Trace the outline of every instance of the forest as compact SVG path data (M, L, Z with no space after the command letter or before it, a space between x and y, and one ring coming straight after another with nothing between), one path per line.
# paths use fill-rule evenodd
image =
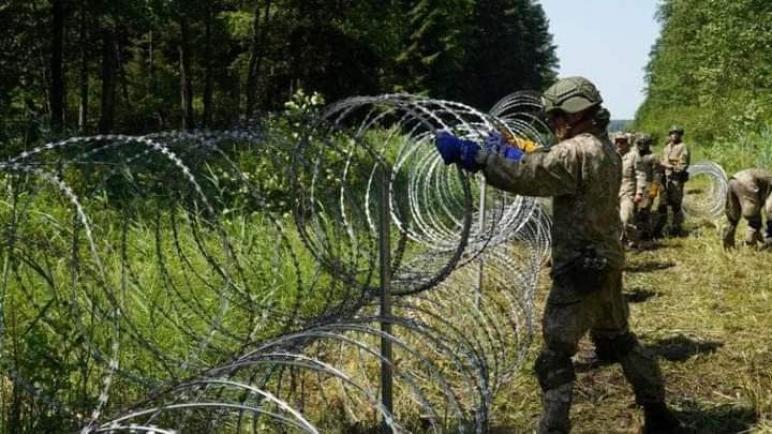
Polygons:
M546 18L540 5L535 0L426 0L416 1L394 0L149 0L11 0L0 7L0 20L4 27L0 40L0 139L31 142L50 134L110 132L143 133L167 129L226 128L282 108L295 92L319 93L327 102L354 95L408 92L461 101L486 110L505 94L517 89L540 89L554 80L557 61Z
M672 123L683 124L692 141L702 146L710 147L717 142L723 150L716 150L717 158L727 157L727 146L735 152L743 152L741 146L754 145L754 149L743 151L748 153L768 155L772 142L772 91L772 3L764 0L724 0L707 2L696 0L664 0L659 3L657 18L662 26L661 34L652 48L646 71L647 97L637 111L635 127L656 133L664 139L665 131Z

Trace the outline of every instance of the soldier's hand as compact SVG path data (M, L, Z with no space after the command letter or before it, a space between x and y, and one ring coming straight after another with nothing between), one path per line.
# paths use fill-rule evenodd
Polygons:
M464 169L471 171L478 171L480 168L475 159L480 147L477 143L471 140L464 140L454 135L447 131L442 130L435 133L435 145L438 152L446 165L451 164L457 164Z

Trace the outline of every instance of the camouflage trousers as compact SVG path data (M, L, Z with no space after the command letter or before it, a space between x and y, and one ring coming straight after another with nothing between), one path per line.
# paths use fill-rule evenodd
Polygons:
M544 312L543 325L544 346L535 364L535 371L543 392L543 412L539 427L539 433L567 433L570 429L569 417L575 374L571 358L577 351L579 341L588 331L599 352L609 353L621 364L625 377L632 385L638 405L664 403L664 385L660 369L655 357L640 345L628 325L629 309L622 293L622 271L618 269L608 269L598 274L598 287L590 289L574 275L566 273L553 276L553 283Z
M654 222L652 212L653 203L656 198L656 194L651 194L650 192L646 192L642 197L641 202L637 204L637 209L635 214L634 223L637 230L637 236L639 241L647 241L653 239L654 226L653 228Z
M748 221L748 231L744 242L749 245L754 245L758 242L772 240L772 226L769 221L772 214L772 195L762 199L758 188L730 178L729 183L725 208L728 224L724 230L723 237L724 247L733 247L736 228L741 217ZM767 229L763 241L760 233L762 225L762 208L767 217Z
M659 193L657 210L655 220L654 232L659 235L667 224L668 216L668 211L671 210L673 214L672 221L672 227L676 229L680 228L684 220L684 214L682 208L684 186L684 182L670 178L668 178L665 183L662 190Z

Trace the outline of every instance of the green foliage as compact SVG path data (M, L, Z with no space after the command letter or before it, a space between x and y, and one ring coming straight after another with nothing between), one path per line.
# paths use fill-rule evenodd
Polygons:
M234 11L225 11L220 14L218 18L223 21L226 30L231 37L237 40L246 40L251 35L253 18L252 14L246 11L240 10Z
M493 106L501 97L515 90L526 89L540 90L551 84L556 77L555 70L558 63L546 16L540 4L532 0L494 0L475 2L471 37L464 38L464 43L468 51L464 74L468 79L464 96L471 103L484 111Z
M182 76L191 84L194 126L221 128L233 125L240 118L283 109L283 104L299 89L320 93L328 102L357 94L408 91L462 101L485 109L505 94L524 88L542 88L555 76L555 52L542 8L533 0L422 0L417 2L368 0L339 0L334 8L322 0L165 0L137 1L68 0L63 11L65 42L61 53L64 76L64 135L76 132L94 132L102 116L114 111L112 131L137 133L177 128L186 112L181 102ZM0 36L0 140L18 150L52 135L46 129L50 115L51 61L54 57L50 26L53 11L48 0L14 1L0 8L0 18L5 30ZM186 62L181 62L181 50L187 49ZM79 125L79 114L85 114L83 125Z
M712 146L698 148L697 158L710 160L721 164L729 175L745 168L758 167L772 169L772 125L768 125L757 132L745 133L738 132L734 134L716 139Z
M759 131L772 123L772 61L772 2L756 0L720 0L708 2L696 0L666 0L661 3L658 16L663 26L661 36L653 48L647 70L648 96L636 115L636 128L661 133L673 123L683 124L694 142L705 144L720 138L734 138L740 133Z

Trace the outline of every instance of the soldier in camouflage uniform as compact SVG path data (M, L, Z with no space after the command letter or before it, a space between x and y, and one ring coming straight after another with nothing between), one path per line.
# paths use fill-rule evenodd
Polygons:
M658 192L661 188L663 173L660 168L658 160L651 150L651 146L653 141L650 135L646 134L641 134L636 137L635 145L640 158L641 165L645 181L644 193L641 200L638 204L637 214L635 219L639 240L647 241L652 239L653 233L651 210L654 201L657 196Z
M621 186L619 191L620 209L620 216L623 227L623 242L626 243L631 247L637 247L638 237L638 230L635 225L635 218L638 204L643 200L643 196L645 192L646 181L641 158L637 151L631 151L630 140L631 135L622 133L615 136L615 144L618 152L622 158L622 173Z
M622 274L624 254L620 240L622 230L618 197L621 182L622 162L605 132L608 122L607 111L601 107L601 96L593 84L582 77L570 77L558 81L544 93L543 100L550 125L560 142L548 150L511 157L443 132L437 135L436 145L446 164L455 163L470 171L481 170L489 184L515 194L553 197L552 254L552 285L546 305L542 324L544 345L535 363L535 371L542 389L544 409L539 426L539 433L567 433L570 429L569 415L576 373L571 358L577 351L578 342L588 331L598 350L621 363L625 376L633 387L637 403L644 407L645 432L680 432L680 424L665 405L663 379L655 357L643 349L629 327L627 303L622 294Z
M672 210L673 216L670 231L671 235L677 235L681 233L681 228L684 218L682 207L684 185L688 178L688 167L690 163L690 157L687 145L681 141L684 131L682 127L674 126L669 130L669 140L664 149L660 164L664 169L663 189L660 193L655 228L655 236L661 236L668 219L668 209Z
M748 231L745 242L748 246L756 246L758 242L763 242L763 246L768 249L772 244L772 172L762 169L747 169L737 173L729 179L729 185L726 203L726 215L729 222L723 233L723 243L725 248L734 247L735 230L741 216L748 221ZM765 234L763 240L760 232L762 225L762 207L767 218Z

